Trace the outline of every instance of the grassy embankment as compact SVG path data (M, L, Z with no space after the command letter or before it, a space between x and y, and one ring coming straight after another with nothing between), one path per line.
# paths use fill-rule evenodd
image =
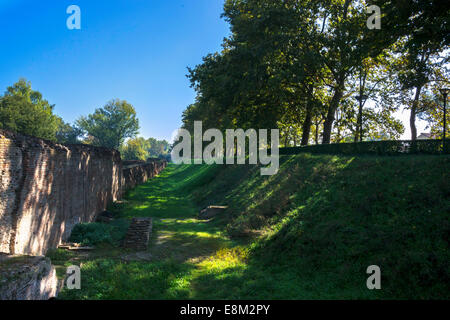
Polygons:
M279 174L262 178L258 166L242 166L170 165L160 176L128 192L123 203L111 207L118 219L110 225L84 226L78 236L92 242L102 241L92 253L82 255L59 250L48 253L61 274L66 266L79 263L82 267L82 290L62 291L60 298L91 299L254 299L415 298L450 298L448 235L450 231L450 156L354 157L304 154L282 157ZM122 258L126 252L116 244L124 235L129 219L136 216L150 216L154 218L153 234L147 260L125 262ZM195 219L199 209L209 204L228 205L230 209L222 216L205 222ZM379 264L382 274L382 290L367 290L366 285L366 267Z

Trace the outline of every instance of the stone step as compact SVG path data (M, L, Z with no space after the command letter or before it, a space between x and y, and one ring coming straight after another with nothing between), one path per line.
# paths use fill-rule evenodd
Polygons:
M137 250L145 250L148 248L148 244L150 236L152 229L152 218L133 218L127 232L123 245L124 247Z

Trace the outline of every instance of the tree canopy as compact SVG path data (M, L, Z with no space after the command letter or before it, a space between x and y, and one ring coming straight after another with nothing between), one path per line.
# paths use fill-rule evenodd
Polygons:
M123 147L120 149L123 159L128 160L146 160L149 158L155 158L164 157L168 155L169 151L169 143L165 140L159 140L152 138L146 139L142 137L127 140Z
M224 128L279 128L284 145L303 145L320 140L324 143L349 141L398 138L404 131L402 123L393 117L393 113L403 107L411 108L411 118L415 121L417 112L414 106L425 97L419 95L417 99L402 99L433 80L433 76L439 73L441 81L448 81L448 75L443 71L448 62L449 29L448 24L449 8L440 0L415 1L314 0L291 1L273 0L226 0L222 17L230 24L231 35L223 41L223 51L206 55L202 63L188 70L188 77L197 93L196 101L183 111L183 126L192 131L194 120L202 120L205 127ZM382 14L380 30L367 28L367 21L370 16L366 10L370 4L379 6Z
M0 97L0 128L8 129L17 132L50 140L56 140L56 134L62 122L61 118L53 113L54 106L44 99L41 93L32 89L31 84L25 79L21 79L11 86L9 86L3 96Z
M137 138L129 139L124 146L120 149L121 153L122 159L129 160L147 160L149 154L148 149L150 148L150 144L145 138L139 137Z
M136 136L139 131L139 121L136 115L136 112L133 106L124 100L115 99L107 103L104 107L96 109L94 113L87 116L82 116L76 121L76 125L81 129L84 135L88 136L89 143L98 146L110 148L119 149L127 138L132 138Z
M142 137L136 137L139 129L139 122L134 107L126 101L117 99L109 101L104 107L96 109L94 113L87 116L82 116L73 124L67 123L53 113L54 106L42 97L41 93L32 89L30 82L25 79L21 79L8 88L3 96L0 96L0 127L25 134L42 138L65 144L89 144L121 150L123 159L132 160L145 160L150 157L160 157L167 156L169 151L169 143L165 140L160 140L153 138L146 139Z

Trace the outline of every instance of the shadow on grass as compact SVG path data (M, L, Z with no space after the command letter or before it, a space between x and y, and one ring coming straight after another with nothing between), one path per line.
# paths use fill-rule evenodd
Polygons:
M301 156L290 158L294 160L276 176L263 179L254 175L247 184L229 192L235 200L232 207L241 208L241 213L233 223L236 228L245 225L252 227L255 216L261 215L271 230L268 237L261 239L250 257L244 261L221 265L221 258L203 261L208 272L196 276L192 283L192 297L200 299L367 299L377 298L402 299L408 298L441 299L448 297L448 250L448 217L450 181L449 176L450 157L427 156L383 157ZM382 290L368 290L366 286L366 267L375 264L382 268ZM244 190L252 192L245 197L238 196Z
M322 155L317 156L305 155L282 157L279 174L269 177L261 177L256 167L236 166L225 169L203 166L170 166L159 176L148 183L131 190L126 196L126 203L120 212L121 217L148 216L154 217L154 230L149 251L153 261L123 263L119 259L99 257L86 263L81 270L88 287L84 292L76 293L78 298L121 299L326 299L425 298L445 296L448 273L448 218L445 214L449 204L449 158L420 156L396 157L349 157ZM206 204L211 201L224 201L231 209L230 230L244 226L249 229L266 228L266 234L252 244L250 252L247 246L239 246L224 234L226 221L216 220L205 222L196 219L197 203ZM382 290L368 290L366 268L374 263L382 267Z

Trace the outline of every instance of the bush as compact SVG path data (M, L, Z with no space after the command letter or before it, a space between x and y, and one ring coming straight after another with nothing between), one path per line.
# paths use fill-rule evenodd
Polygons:
M73 230L69 239L70 242L80 243L84 246L91 246L99 244L104 244L117 245L125 236L128 226L128 224L123 220L117 220L110 224L98 223L85 223L76 225Z

